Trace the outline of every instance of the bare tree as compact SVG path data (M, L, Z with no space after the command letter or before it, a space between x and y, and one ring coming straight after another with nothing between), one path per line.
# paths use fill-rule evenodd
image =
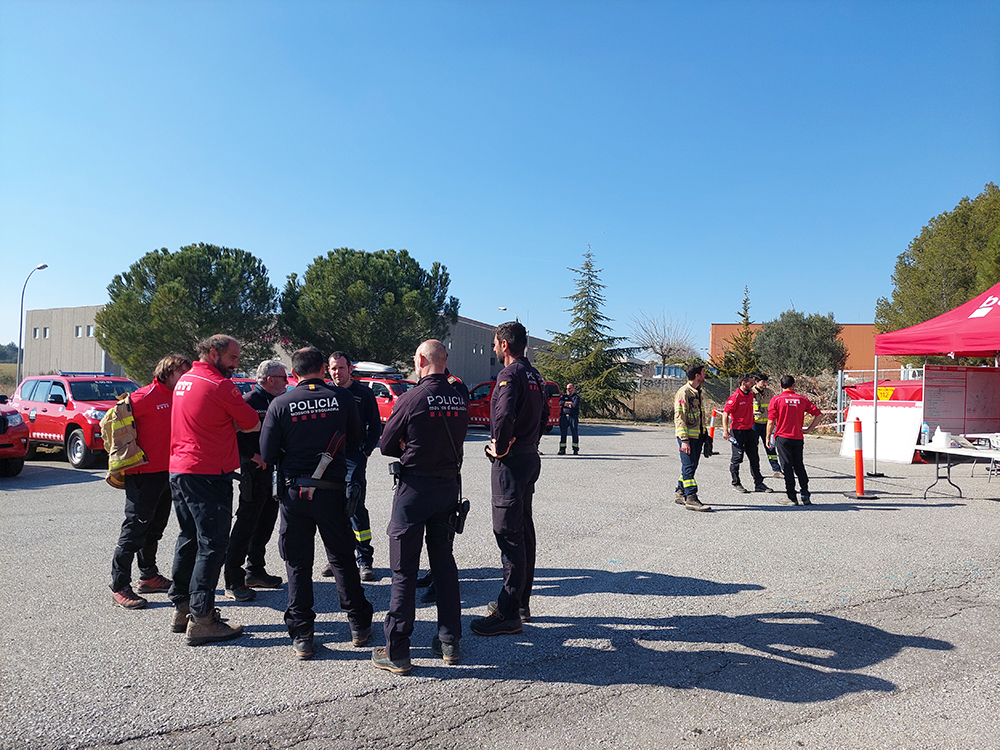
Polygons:
M649 351L660 359L661 367L661 421L664 414L665 369L668 364L695 358L697 355L694 344L694 339L687 321L677 321L662 313L658 316L652 316L640 311L638 315L632 318L630 338L637 347L645 351Z

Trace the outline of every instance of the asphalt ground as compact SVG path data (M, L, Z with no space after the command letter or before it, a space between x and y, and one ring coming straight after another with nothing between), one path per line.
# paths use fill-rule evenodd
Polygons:
M171 609L165 595L152 595L149 609L129 612L111 605L110 560L122 518L123 494L104 484L101 471L75 471L59 457L28 463L18 478L0 480L0 578L2 653L0 748L56 748L488 748L986 748L998 746L998 548L1000 477L989 483L984 467L957 466L952 475L965 497L944 483L922 498L935 473L931 465L879 464L886 477L865 482L878 499L854 499L853 461L839 457L837 441L808 437L805 452L815 504L809 508L777 505L781 493L737 495L730 487L727 454L704 460L696 478L713 513L693 513L672 502L680 463L670 428L583 424L580 456L556 457L556 436L543 438L543 468L534 506L540 546L531 620L521 635L482 638L467 629L499 590L499 555L490 529L488 464L481 452L486 432L472 429L466 446L465 487L473 507L465 533L455 543L463 597L462 663L448 668L430 653L436 613L431 605L418 608L411 676L400 677L371 668L369 648L353 649L332 580L317 577L317 657L296 662L282 623L285 590L262 591L250 605L218 600L224 616L246 627L246 636L226 644L191 648L167 627ZM380 619L390 594L385 536L392 489L384 458L376 456L369 466L369 500L380 581L365 586ZM159 557L168 575L177 525L172 519ZM283 573L274 542L268 557L272 572ZM371 645L385 644L378 628Z

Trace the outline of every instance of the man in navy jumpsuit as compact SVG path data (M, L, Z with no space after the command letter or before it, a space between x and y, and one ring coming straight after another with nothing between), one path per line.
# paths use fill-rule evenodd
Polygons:
M559 398L560 413L560 439L558 455L565 455L566 451L567 434L568 430L572 437L572 448L574 456L579 453L579 442L578 429L580 402L580 396L576 394L574 384L567 382L566 393Z
M317 527L326 548L331 553L341 609L347 613L353 645L364 646L370 637L373 608L365 596L354 557L354 539L347 513L345 446L360 446L363 432L353 397L348 391L326 384L323 379L325 360L320 351L310 346L292 354L293 371L299 382L295 388L275 398L268 409L261 431L261 455L267 464L279 464L285 489L280 506L279 552L285 561L288 580L288 604L284 617L296 656L301 659L312 658L315 615L312 579L315 538ZM332 458L323 470L322 465L328 456Z
M414 367L419 377L418 384L399 397L382 433L381 450L384 455L399 458L399 474L388 528L390 565L392 570L392 591L384 628L387 647L375 649L371 658L375 667L399 674L410 672L410 639L414 627L416 583L425 528L429 559L437 592L437 634L432 641L432 651L448 664L458 663L461 632L461 604L457 568L453 553L453 541L460 494L460 472L468 423L466 401L449 382L445 373L447 350L439 340L427 340L419 346L414 357Z
M378 577L373 566L374 553L369 514L365 504L367 487L366 474L367 459L378 445L382 425L375 395L370 387L351 378L354 369L349 355L342 351L334 351L329 358L329 372L334 385L349 390L354 398L365 432L364 444L356 448L348 447L346 452L348 493L353 492L357 503L351 520L356 542L356 557L362 581L377 581ZM323 570L323 576L333 576L332 561Z
M500 552L503 569L503 585L496 601L488 606L488 616L471 621L470 629L479 636L521 633L522 622L530 619L529 601L534 577L536 543L532 512L534 486L540 474L539 440L547 423L548 407L543 378L524 356L527 342L526 329L518 322L506 322L496 328L493 349L506 367L498 374L491 404L491 441L485 449L492 460L491 477L493 528Z

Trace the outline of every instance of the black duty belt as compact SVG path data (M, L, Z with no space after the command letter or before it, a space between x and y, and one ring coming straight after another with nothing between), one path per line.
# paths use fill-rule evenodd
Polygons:
M342 482L335 482L307 477L297 477L285 480L290 487L308 487L324 489L337 489L342 488L346 485Z
M434 471L415 470L404 466L399 473L403 476L426 477L431 477L453 479L458 478L458 471L455 469L445 469Z

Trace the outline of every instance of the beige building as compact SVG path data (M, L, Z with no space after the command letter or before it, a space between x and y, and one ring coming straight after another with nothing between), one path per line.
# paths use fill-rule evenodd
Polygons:
M22 376L45 374L59 371L70 372L96 372L123 375L122 367L113 361L97 343L95 317L102 305L26 311Z

